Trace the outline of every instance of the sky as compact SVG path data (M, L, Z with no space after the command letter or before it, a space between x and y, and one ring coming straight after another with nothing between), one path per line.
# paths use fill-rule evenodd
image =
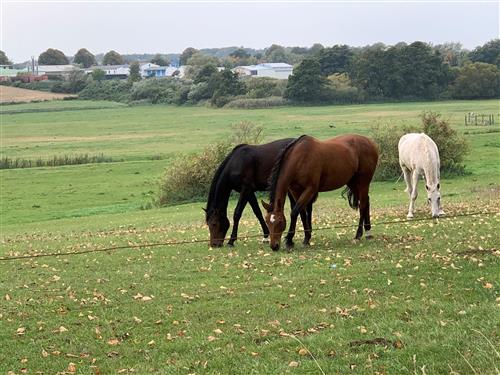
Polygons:
M461 1L434 1L428 0L394 1L329 1L325 0L305 1L220 0L216 2L205 0L174 1L170 0L125 1L111 0L104 1L60 0L45 1L39 0L0 0L1 20L0 47L13 62L27 61L31 56L37 56L48 48L57 48L69 56L74 55L79 48L86 48L95 54L115 50L120 53L180 53L187 47L204 48L239 46L255 48L264 48L274 43L286 46L310 46L316 42L327 46L342 44L361 46L381 42L390 45L403 41L409 43L418 40L435 44L447 42L460 42L466 48L471 49L499 36L499 0Z

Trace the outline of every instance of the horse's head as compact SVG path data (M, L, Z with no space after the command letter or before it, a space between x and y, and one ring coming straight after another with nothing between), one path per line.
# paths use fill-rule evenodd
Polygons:
M426 188L427 195L428 199L428 202L431 206L432 218L436 218L443 214L441 207L440 186L439 182L436 184L426 184L425 188Z
M210 247L222 247L226 234L230 226L230 223L225 213L218 209L210 209L209 211L205 210L206 214L206 223L208 226L210 234Z
M273 210L272 204L268 204L262 200L261 202L266 211L266 215L265 220L269 230L270 244L271 250L275 251L279 250L280 246L281 238L282 234L286 227L286 219L284 215L283 211L279 212Z

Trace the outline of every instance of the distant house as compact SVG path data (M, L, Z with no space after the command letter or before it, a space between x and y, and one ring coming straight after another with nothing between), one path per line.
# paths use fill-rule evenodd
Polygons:
M293 70L293 66L289 64L283 63L262 63L262 64L246 66L238 66L232 70L242 76L261 77L267 77L279 79L287 79L291 75Z
M185 66L178 67L170 66L153 66L144 69L142 75L147 78L156 77L176 77L183 78L185 71Z
M178 70L178 68L169 66L158 66L156 67L152 67L144 69L144 76L148 78L153 77L169 77L174 75Z
M93 66L85 70L85 73L89 74L96 70L100 70L104 71L105 75L105 79L127 79L130 73L129 65L111 65Z
M50 78L53 77L60 76L64 78L68 78L71 72L77 70L81 69L73 65L67 64L69 65L35 65L35 70L33 73L37 75L46 75ZM28 69L32 69L29 66Z

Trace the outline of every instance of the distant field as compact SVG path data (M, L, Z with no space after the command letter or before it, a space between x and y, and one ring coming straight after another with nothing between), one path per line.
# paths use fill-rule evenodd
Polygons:
M45 101L58 99L62 99L70 97L75 97L75 95L66 94L50 93L41 91L31 90L13 87L0 85L0 103L22 102L41 101Z
M260 110L229 110L198 107L143 106L129 107L114 103L76 100L2 106L1 157L33 159L75 154L103 154L119 161L111 163L37 168L0 170L0 256L32 255L181 240L190 243L21 260L0 260L0 373L26 373L237 374L494 374L499 372L499 341L500 195L500 122L489 127L465 126L462 119L467 112L499 115L500 100L309 107L291 107ZM370 195L374 240L353 242L358 213L348 208L339 191L321 194L313 210L313 245L307 249L299 245L302 235L298 233L294 252L273 252L254 237L261 232L249 208L244 212L235 249L209 249L205 241L208 235L200 202L169 207L147 209L157 192L157 183L171 160L181 154L195 152L230 135L231 125L244 120L263 126L266 140L308 134L323 138L349 132L369 135L372 124L416 125L421 111L439 111L468 141L472 149L466 160L468 175L441 181L442 199L447 218L431 220L421 183L415 222L404 222L408 200L402 180L372 183Z

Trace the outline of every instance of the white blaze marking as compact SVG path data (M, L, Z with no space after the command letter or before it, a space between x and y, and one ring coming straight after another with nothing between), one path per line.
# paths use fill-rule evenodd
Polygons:
M273 223L275 222L275 216L273 213L270 217L270 222Z

